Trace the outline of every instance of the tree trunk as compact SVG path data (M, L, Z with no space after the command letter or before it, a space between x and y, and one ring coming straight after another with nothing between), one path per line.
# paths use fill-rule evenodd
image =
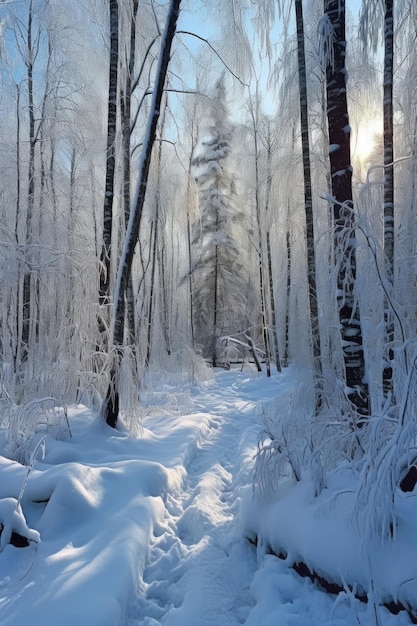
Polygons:
M214 280L213 301L213 319L212 342L212 364L213 368L217 366L217 351L218 329L218 309L219 305L218 298L218 276L219 272L218 251L218 244L215 247ZM216 231L219 225L216 224Z
M131 274L134 252L138 238L146 192L153 145L155 140L157 125L159 119L161 102L171 51L172 42L175 35L181 0L171 0L166 25L161 41L161 46L152 99L139 166L139 174L135 198L130 216L118 270L114 299L115 303L113 337L113 341L117 351L116 364L112 369L108 388L102 411L106 423L113 427L117 424L119 409L119 389L118 372L122 354L125 313L125 300L128 281Z
M260 307L262 327L262 332L265 355L266 371L267 378L271 376L271 356L269 336L269 326L267 317L266 300L266 290L264 270L264 259L265 255L264 250L263 223L261 212L260 189L259 161L260 155L258 141L258 113L259 105L258 90L255 91L255 103L253 103L251 96L249 101L254 147L255 169L255 201L256 219L258 230L258 247L257 251L258 259L258 267L260 298Z
M321 346L318 314L316 276L315 241L311 175L310 154L307 87L304 36L304 28L302 0L295 0L298 58L299 95L303 169L306 228L308 292L312 343L314 361L316 408L320 406L322 393L321 389L322 385Z
M286 258L287 272L286 295L286 304L285 327L284 356L284 367L287 367L289 363L289 315L290 307L291 285L292 257L291 241L291 237L289 219L289 215L287 215L286 249L287 256Z
M267 217L266 224L266 246L269 292L269 300L271 317L270 332L272 339L269 344L274 346L273 348L276 367L279 374L282 370L281 365L276 318L275 293L272 266L272 256L269 218ZM265 215L268 216L269 212L272 181L272 141L271 134L270 119L268 119L267 124L266 150L267 152L267 172L265 198Z
M147 368L149 366L152 350L152 335L154 323L154 314L157 294L159 293L156 282L157 278L157 267L159 262L160 234L161 201L160 196L162 161L162 134L164 126L167 107L167 99L165 96L164 103L161 107L162 111L161 123L158 131L159 139L156 149L159 155L157 155L155 205L153 220L154 228L153 226L154 235L151 259L152 266L151 271L151 280L149 300L149 307L147 341L147 348L145 364Z
M156 282L157 252L159 233L159 197L156 201L155 213L153 221L154 226L153 229L153 236L151 260L152 267L151 268L151 274L147 320L147 331L145 367L149 367L152 349L152 333L154 312L156 287L155 280Z
M28 190L26 222L26 244L27 248L26 253L29 268L25 268L23 282L23 309L22 332L22 361L26 361L28 357L31 330L32 296L32 292L31 254L34 202L35 180L35 148L36 144L34 102L33 87L34 56L33 45L33 1L30 0L28 17L27 38L27 57L26 61L27 69L28 97L29 131L29 152L28 175Z
M170 274L167 270L169 264L167 250L165 234L163 232L161 238L161 244L158 248L157 252L158 260L160 289L161 311L161 316L162 332L164 337L166 353L169 357L172 353L171 328L172 322L172 313L174 309L173 303L175 295L174 278L174 251L172 247L171 253Z
M190 200L191 187L192 165L192 153L191 151L187 175L187 241L188 269L189 302L190 333L191 345L194 350L195 344L194 315L194 305L193 282L193 271L192 248L192 242Z
M393 127L393 95L394 31L393 0L385 0L384 37L385 44L384 59L383 104L384 161L384 247L387 264L388 274L391 279L393 278L394 260L394 168L393 164L394 156Z
M21 197L21 181L20 130L20 85L16 83L16 204L15 227L15 240L18 247L21 243L19 231L20 227ZM19 265L19 286L16 295L16 341L13 352L14 360L14 373L18 376L20 372L22 355L23 331L23 314L22 310L23 300L23 286L22 273Z
M276 369L280 374L282 370L281 365L276 319L276 311L275 302L274 285L272 269L272 255L270 239L270 233L268 228L266 235L267 261L268 265L269 287L269 292L271 316L271 330L273 337L273 341Z
M365 416L369 414L369 396L368 387L365 381L365 367L360 312L354 293L356 277L356 246L352 192L352 170L350 156L350 132L346 92L347 75L345 63L346 44L345 35L345 0L325 0L325 9L333 35L327 46L326 80L327 98L327 113L329 136L329 155L330 161L337 272L337 298L346 381L347 395L355 410L361 415Z
M116 144L117 104L118 72L119 48L119 19L118 0L109 0L110 51L108 97L107 145L106 154L106 167L105 190L103 209L103 239L100 258L100 271L99 298L100 312L98 318L99 330L101 334L106 333L108 329L108 308L110 300L111 247L112 241L114 183L116 160Z
M393 0L385 0L384 33L384 40L385 44L384 57L383 104L383 130L384 152L384 248L387 273L389 282L393 286L394 276L394 166L393 115L394 29ZM385 300L384 307L385 335L385 344L387 348L386 360L383 370L383 389L386 397L393 391L392 366L393 355L394 327L392 313L389 309L389 304Z
M120 95L120 109L123 157L123 211L126 229L129 219L131 199L131 109L132 87L132 80L135 66L136 46L136 21L138 9L138 0L132 0L132 11L130 23L129 52L129 57L127 61L126 75L123 88ZM136 343L135 320L135 299L132 278L130 276L127 292L127 323L128 341L133 347Z

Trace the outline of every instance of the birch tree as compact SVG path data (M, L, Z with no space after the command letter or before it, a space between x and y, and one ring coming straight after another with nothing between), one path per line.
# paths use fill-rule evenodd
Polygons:
M272 342L276 367L278 372L281 372L280 348L279 347L276 315L275 290L273 271L271 237L271 191L273 178L272 163L272 158L277 144L276 133L273 133L271 127L271 118L265 117L265 134L261 139L266 155L266 177L265 200L266 230L266 251L268 272L269 292L269 298L271 321Z
M308 101L304 36L304 26L302 0L294 0L296 20L299 88L301 135L304 185L304 193L306 224L307 268L308 290L314 364L316 375L316 403L318 407L321 401L319 397L318 388L322 385L321 350L320 332L319 327L316 276L315 241L311 172L308 109Z
M384 0L384 66L383 89L383 113L384 157L384 247L387 263L388 276L393 280L394 274L394 133L393 100L394 54L394 0Z
M129 219L131 199L131 137L132 133L131 106L133 92L136 50L136 31L137 27L136 22L138 10L138 0L132 0L128 7L128 27L126 48L128 48L124 60L124 78L122 86L120 90L120 113L121 123L123 172L122 195L122 208L125 227L127 226ZM134 345L136 337L135 328L135 297L132 277L128 285L127 310L127 322L131 344Z
M118 269L114 298L113 329L113 343L116 350L115 363L110 374L110 380L102 409L102 414L107 424L113 427L116 426L119 414L119 404L120 388L119 371L121 363L125 321L126 297L127 288L132 269L134 253L139 233L145 199L153 145L155 141L157 125L159 120L161 103L171 52L172 43L175 35L181 0L170 0L169 8L164 31L161 37L161 44L149 115L146 128L139 165L139 171L135 197L130 215Z
M28 169L27 196L26 233L27 256L33 243L34 210L35 196L35 151L38 138L36 130L33 75L35 63L38 55L41 35L40 28L34 25L34 13L33 0L29 1L26 31L26 54L25 63L27 70L27 99L29 122L29 146ZM25 270L23 280L23 306L22 333L23 361L27 360L29 349L29 344L35 328L33 314L34 288L34 277L29 268ZM32 267L31 262L28 258L28 268Z
M117 118L118 86L119 42L119 13L118 0L109 0L109 13L110 47L107 119L106 173L105 178L105 188L103 208L103 240L100 258L99 304L101 309L98 320L99 329L102 334L108 331L108 314L102 309L109 306L110 298L111 263L111 250L112 242L114 185L116 162L116 130Z
M251 124L251 132L253 140L255 179L255 186L254 195L256 219L258 234L256 249L257 249L259 272L260 307L262 326L263 345L265 356L266 373L269 378L271 375L271 363L270 328L267 304L267 290L270 286L270 280L268 274L269 266L266 262L266 247L267 242L264 235L265 225L264 215L262 215L261 202L260 147L259 131L260 119L260 102L257 84L254 98L249 93L249 100L248 105Z
M370 42L375 51L380 38L381 25L383 24L384 57L383 80L383 153L384 175L383 228L383 242L388 283L393 287L394 279L394 122L393 99L394 64L394 0L363 0L362 4L361 25L361 34L364 42ZM393 316L388 301L385 301L384 313L385 331L384 343L388 348L382 373L384 394L387 395L393 391L393 372L392 363L394 356L393 352L394 332Z
M315 240L311 171L310 144L310 136L308 113L308 98L303 7L302 0L294 0L294 6L296 22L297 50L298 95L300 118L303 174L304 203L306 238L308 298L310 315L311 337L315 376L318 388L322 377L321 356L321 343L318 316L318 309L316 277ZM273 4L258 0L263 17L269 25L275 17L275 9ZM278 3L278 13L284 20L285 36L287 25L287 15L292 5L292 0L286 0Z
M345 0L325 0L325 12L323 22L323 29L326 69L327 114L329 137L329 154L331 174L331 187L332 193L331 204L333 211L335 245L337 269L337 299L346 382L346 393L354 409L361 415L366 416L369 412L369 396L365 373L365 365L359 305L355 296L355 286L357 266L354 210L352 196L352 169L350 155L350 131L346 91L347 85L345 19Z

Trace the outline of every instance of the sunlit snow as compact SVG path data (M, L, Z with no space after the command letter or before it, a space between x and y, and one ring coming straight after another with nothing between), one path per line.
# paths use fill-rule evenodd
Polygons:
M0 559L0 625L5 626L156 626L161 623L171 626L238 626L342 626L375 624L400 626L410 623L404 610L395 617L378 603L392 597L417 603L416 494L402 494L398 501L400 523L394 541L362 542L362 530L352 520L352 489L355 479L348 471L331 474L321 495L315 499L308 477L299 483L284 482L273 502L263 503L253 500L252 481L255 455L265 409L277 403L298 383L292 369L268 379L253 372L217 371L214 381L202 386L165 387L149 397L153 402L140 439L109 428L82 405L68 409L72 437L61 441L46 437L44 458L37 460L29 476L19 509L15 504L27 472L25 467L0 455L0 519L4 526ZM305 561L321 575L331 577L346 589L335 596L322 591L307 578L302 578L289 566L298 560ZM364 604L354 598L347 585L355 581L364 587L375 601ZM18 548L8 544L10 528L31 540L28 547ZM171 398L172 411L158 407L158 397ZM286 554L286 561L270 554L270 549ZM257 538L257 548L248 540Z

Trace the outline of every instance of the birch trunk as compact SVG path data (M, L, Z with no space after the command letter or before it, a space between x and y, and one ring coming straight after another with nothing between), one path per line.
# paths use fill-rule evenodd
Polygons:
M113 217L114 184L116 161L116 145L117 103L118 73L119 49L119 19L118 0L109 0L110 51L108 97L108 110L107 133L105 193L103 207L103 237L100 260L99 304L101 309L98 318L99 331L104 334L108 329L108 312L104 307L108 308L110 295L111 252Z
M30 270L31 264L31 253L35 184L35 150L36 144L33 81L34 61L33 36L33 1L30 0L28 17L27 38L27 57L26 61L27 71L28 95L29 136L28 190L26 222L26 240L28 263L29 269L25 269L23 280L23 295L22 344L22 362L27 361L29 352L29 347L31 332L32 298L32 275Z
M355 296L356 266L356 246L354 216L352 196L352 171L350 155L350 131L346 93L347 73L345 63L346 46L345 31L345 0L325 0L325 10L332 33L328 43L326 70L327 113L329 136L329 151L333 205L333 213L337 270L337 298L345 372L347 395L354 409L361 415L365 416L369 414L369 394L365 376L365 367L360 312Z
M127 226L130 212L131 194L131 135L132 131L131 114L131 105L133 86L133 77L135 65L136 47L136 21L138 9L138 0L132 0L129 40L129 54L124 85L120 95L120 107L122 140L123 160L123 212L125 220L125 227ZM136 343L135 304L135 298L132 278L130 278L127 290L127 324L128 340L133 347Z
M310 154L308 109L308 101L304 36L304 26L302 0L295 0L297 40L300 114L304 187L304 196L306 227L307 262L308 295L309 299L310 319L314 367L316 382L316 408L321 404L321 394L320 390L322 378L321 355L321 346L318 317L315 247L314 224L312 192Z
M384 55L383 104L383 130L384 152L384 247L387 273L389 281L393 286L394 274L394 158L393 113L394 31L393 0L385 0L384 31L384 42L385 46ZM393 391L393 371L392 367L393 353L392 347L394 339L394 326L391 312L387 301L384 306L385 336L385 344L388 348L383 371L383 389L386 397Z

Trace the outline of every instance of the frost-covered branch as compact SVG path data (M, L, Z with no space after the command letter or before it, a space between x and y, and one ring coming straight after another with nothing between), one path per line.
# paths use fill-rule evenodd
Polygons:
M179 35L183 34L184 35L188 35L196 38L204 42L214 53L218 58L223 65L234 78L240 82L243 86L248 87L249 85L243 81L240 77L236 75L233 71L226 63L222 57L207 39L190 31L181 30L176 33Z

